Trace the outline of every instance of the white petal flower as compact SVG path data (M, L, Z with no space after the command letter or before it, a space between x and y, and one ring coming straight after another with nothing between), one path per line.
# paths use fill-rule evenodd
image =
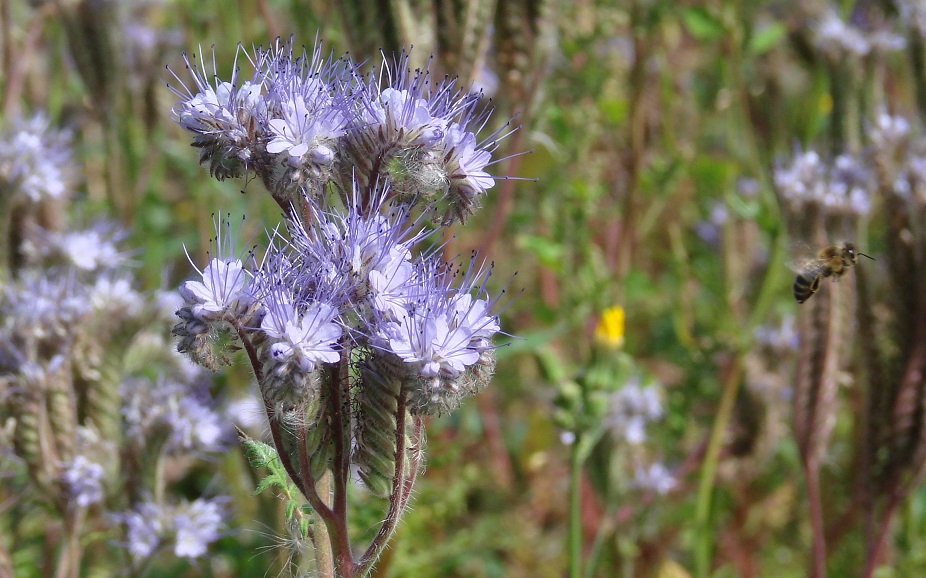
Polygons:
M236 259L220 259L214 258L202 272L202 282L196 281L187 281L181 286L180 291L185 300L191 304L193 314L202 319L207 320L217 319L225 311L229 309L236 310L242 307L247 307L254 300L249 291L249 276L240 260Z

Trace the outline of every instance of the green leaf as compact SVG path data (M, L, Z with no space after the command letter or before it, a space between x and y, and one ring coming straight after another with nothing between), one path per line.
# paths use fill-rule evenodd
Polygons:
M279 476L274 474L270 474L262 479L258 484L254 492L254 495L257 495L261 493L269 487L278 487L282 486Z
M543 265L555 270L559 270L564 251L561 244L543 236L535 235L522 235L519 240L521 246L534 254Z
M270 473L259 482L254 492L255 496L270 487L280 488L287 496L294 496L299 495L299 491L288 475L280 460L275 448L267 444L248 437L239 430L239 436L245 448L245 454L252 466L256 468L266 468ZM287 504L288 517L292 514Z
M758 216L760 209L760 202L756 199L749 199L737 194L731 194L728 198L728 203L731 210L738 218L746 220L754 220Z
M282 467L279 463L279 459L276 450L271 446L267 444L248 437L244 436L242 442L245 448L245 454L254 468L267 468L273 470L271 464L275 461Z
M309 527L310 519L307 517L302 517L299 521L299 529L302 537L307 537L309 534Z
M682 12L682 19L685 26L689 33L695 38L702 41L716 40L726 34L726 30L721 20L712 14L704 7L697 7L688 9Z
M754 31L748 43L747 50L751 55L760 55L765 53L772 49L788 33L786 28L782 23L777 22L765 25Z

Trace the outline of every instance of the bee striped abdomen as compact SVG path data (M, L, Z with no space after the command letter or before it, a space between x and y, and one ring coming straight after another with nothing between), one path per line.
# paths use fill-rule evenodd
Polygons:
M820 276L818 275L806 276L808 275L799 274L796 278L793 287L794 296L798 303L802 303L811 297L816 292L819 287L820 281Z

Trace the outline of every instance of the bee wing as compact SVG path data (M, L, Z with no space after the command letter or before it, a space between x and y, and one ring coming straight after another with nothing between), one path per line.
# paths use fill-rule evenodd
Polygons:
M819 259L808 259L792 268L797 275L807 278L812 278L823 274L827 267L826 261Z
M814 273L818 272L820 267L818 255L818 250L807 243L803 241L792 241L789 246L791 256L786 263L789 268L796 273Z

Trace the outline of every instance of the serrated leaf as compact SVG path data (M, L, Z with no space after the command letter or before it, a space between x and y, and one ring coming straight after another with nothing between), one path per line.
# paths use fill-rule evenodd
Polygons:
M287 519L292 518L295 512L299 505L295 500L287 500L285 507L285 516Z
M726 30L721 20L712 14L705 7L694 7L686 10L682 12L682 19L686 29L695 38L702 41L711 40L716 40L725 34Z
M258 484L254 492L255 496L259 494L269 487L277 487L285 489L285 485L277 474L271 474L263 478Z
M272 446L242 435L241 440L245 448L245 454L249 461L253 467L261 467L274 469L271 466L273 460L279 462L278 454Z

